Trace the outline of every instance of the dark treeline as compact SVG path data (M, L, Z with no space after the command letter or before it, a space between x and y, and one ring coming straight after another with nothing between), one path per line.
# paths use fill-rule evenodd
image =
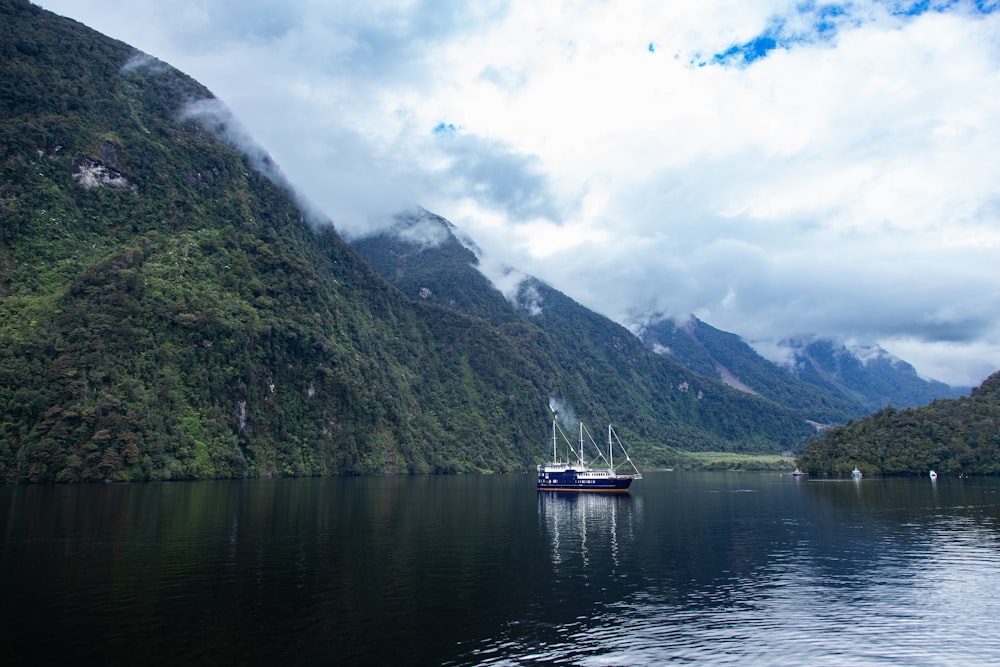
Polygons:
M967 397L934 401L927 406L899 411L890 406L870 416L827 431L823 437L808 444L798 462L800 467L811 474L848 475L856 464L865 473L892 475L926 473L930 470L945 474L1000 474L1000 372L993 374Z

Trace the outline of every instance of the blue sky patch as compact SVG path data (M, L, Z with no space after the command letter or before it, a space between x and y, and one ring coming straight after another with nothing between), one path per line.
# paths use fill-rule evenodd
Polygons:
M707 58L699 54L691 61L691 65L702 66L709 64L726 67L745 67L768 56L777 49L789 50L799 45L817 44L832 41L841 29L860 26L866 21L865 17L853 14L854 8L851 2L837 3L819 3L814 0L805 0L795 7L795 16L774 16L762 33L742 43L737 43ZM1000 0L883 0L887 10L893 16L908 18L918 17L927 13L944 13L955 9L974 7L976 12L985 15L991 14L1000 9Z
M713 56L713 63L724 65L734 64L739 65L747 64L764 57L780 45L774 37L763 35L740 45L734 45L722 53Z
M930 12L942 13L950 9L960 3L956 0L926 0L906 1L894 0L889 3L889 10L892 15L899 16L918 16Z
M724 51L717 53L708 60L713 64L723 66L745 67L756 61L766 57L776 49L790 49L799 44L809 44L831 40L835 37L841 25L850 20L848 6L835 4L819 4L810 1L799 4L796 9L798 15L791 22L784 17L772 17L770 24L761 34L743 43L735 44Z
M446 123L442 121L437 124L432 130L432 133L436 135L452 135L458 132L458 127L451 123Z
M1000 0L974 0L970 3L959 0L890 0L887 4L892 15L899 16L914 17L929 13L942 13L965 6L973 6L978 13L986 15L996 12L1000 6Z

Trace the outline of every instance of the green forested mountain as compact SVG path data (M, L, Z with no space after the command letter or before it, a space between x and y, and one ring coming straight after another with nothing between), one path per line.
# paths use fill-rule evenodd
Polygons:
M556 375L546 359L479 320L410 302L369 269L328 225L312 228L288 194L184 111L193 103L212 102L209 92L180 73L117 42L22 2L0 2L0 81L2 173L0 180L0 478L38 480L141 479L350 472L521 469L535 457L535 431L547 418L546 395L556 387L538 382Z
M931 470L946 474L1000 474L1000 372L996 372L966 398L937 400L926 406L898 411L890 406L870 416L827 431L823 437L810 443L798 462L800 467L812 474L848 474L856 464L865 473L888 474L921 474Z
M323 221L308 220L264 154L252 149L235 150L223 138L231 121L209 92L185 75L127 46L19 0L0 0L0 418L0 479L37 481L133 480L352 473L526 470L544 455L549 398L563 399L587 422L615 421L653 464L669 456L669 446L773 451L801 444L809 430L795 415L767 400L737 393L647 352L622 330L539 284L545 327L505 309L503 296L489 304L465 302L458 284L453 299L422 298L383 279Z

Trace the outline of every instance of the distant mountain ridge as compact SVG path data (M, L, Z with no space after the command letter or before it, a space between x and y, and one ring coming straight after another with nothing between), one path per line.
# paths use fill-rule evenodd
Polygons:
M889 405L899 408L916 407L941 398L957 398L970 392L971 388L950 386L942 382L921 378L911 364L889 353L878 345L846 345L827 338L812 337L803 339L787 339L779 344L790 352L789 370L798 377L817 386L827 386L848 396L855 396L869 413Z
M888 405L904 408L922 405L939 398L954 398L969 392L964 388L954 388L940 382L924 380L909 363L894 357L878 346L852 349L825 338L788 339L779 344L786 361L781 364L768 360L737 335L721 331L693 317L680 323L666 317L642 328L637 335L654 351L667 355L695 371L708 376L719 377L733 386L760 394L783 404L812 411L822 423L837 423L869 414Z

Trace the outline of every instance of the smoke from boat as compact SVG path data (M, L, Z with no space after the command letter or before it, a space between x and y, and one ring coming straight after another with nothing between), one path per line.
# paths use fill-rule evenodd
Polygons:
M549 402L549 406L553 413L555 413L560 424L567 429L576 429L579 423L570 405L561 399L550 397Z

